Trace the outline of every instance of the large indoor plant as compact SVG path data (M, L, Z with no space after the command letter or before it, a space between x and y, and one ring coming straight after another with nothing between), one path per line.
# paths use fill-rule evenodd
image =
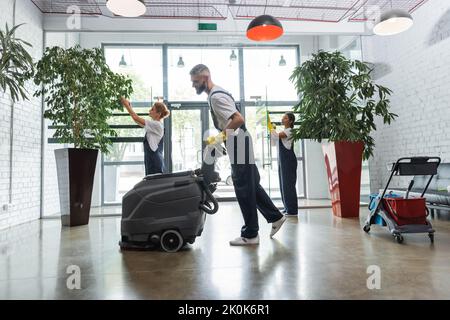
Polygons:
M11 30L6 23L5 31L0 30L0 88L5 92L9 91L12 101L15 102L21 98L26 100L28 99L25 84L28 79L32 76L34 68L32 58L26 49L26 47L31 47L31 44L15 37L15 32L21 25L14 26Z
M73 144L74 148L66 148L54 150L57 161L58 181L60 194L61 210L63 225L80 225L87 224L89 220L90 205L98 150L108 154L111 143L110 137L117 137L116 132L108 126L107 120L112 114L114 110L122 110L119 98L123 96L128 97L132 92L131 80L110 70L105 60L102 50L98 48L88 49L82 49L79 45L68 49L58 47L46 48L44 55L36 66L35 83L43 86L35 92L35 96L44 95L46 106L44 117L51 120L55 130L54 136L60 143Z
M353 61L348 59L340 52L330 52L319 51L312 58L296 68L290 78L294 83L301 100L293 109L298 115L299 126L293 130L293 140L310 139L318 141L327 140L329 143L323 145L334 214L343 217L357 217L359 213L359 207L361 172L362 159L367 159L373 155L374 141L370 134L372 130L376 130L375 117L382 117L384 124L390 124L397 115L389 111L389 97L392 92L388 88L374 83L371 77L372 70L368 64L357 60Z

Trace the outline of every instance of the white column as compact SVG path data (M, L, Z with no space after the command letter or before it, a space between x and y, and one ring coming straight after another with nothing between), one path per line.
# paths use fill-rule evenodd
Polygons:
M307 197L309 199L330 199L330 194L329 194L326 170L324 156L322 152L322 148L320 143L310 140L304 140L305 144L305 162Z

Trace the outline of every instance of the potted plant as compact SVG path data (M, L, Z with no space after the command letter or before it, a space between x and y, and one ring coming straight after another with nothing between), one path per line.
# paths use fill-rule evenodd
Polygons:
M32 58L25 48L25 46L31 47L31 44L20 39L14 38L15 31L23 24L15 26L10 30L7 24L6 25L5 31L0 30L0 87L5 92L9 90L12 101L15 102L21 98L25 100L28 99L25 87L25 83L32 76L34 68Z
M294 84L301 99L294 109L298 116L299 127L293 130L293 140L310 139L318 141L329 140L323 146L334 215L342 217L359 217L359 211L361 171L362 160L373 156L374 140L370 135L372 130L376 130L375 117L381 117L384 124L390 124L398 115L389 112L390 105L389 97L392 92L388 88L374 83L371 77L372 70L367 63L356 60L352 61L348 59L339 52L329 52L319 51L311 59L295 69L290 79Z
M116 132L108 126L107 120L115 109L122 110L119 98L122 96L129 97L132 91L131 80L119 74L112 72L106 63L103 53L100 48L82 49L79 45L68 49L63 49L59 47L46 48L43 57L36 65L35 83L43 86L33 94L37 96L43 95L46 106L44 117L51 120L55 130L54 136L60 143L73 144L73 148L55 149L62 220L63 225L72 226L88 224L93 184L98 150L108 154L111 143L109 138L117 136Z

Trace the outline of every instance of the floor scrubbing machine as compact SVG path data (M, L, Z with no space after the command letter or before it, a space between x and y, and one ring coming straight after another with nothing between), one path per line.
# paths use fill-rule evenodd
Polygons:
M147 176L124 195L122 202L121 239L119 243L121 249L133 249L142 250L160 248L167 252L177 252L187 243L194 243L196 237L201 235L207 214L215 214L218 209L218 203L213 194L220 177L214 170L214 165L203 164L202 168L194 171L187 171L168 174L155 174Z
M427 218L429 213L424 196L433 178L436 174L441 161L440 157L411 157L409 158L400 158L397 162L392 165L390 177L381 195L371 200L376 202L370 205L371 210L364 225L363 230L368 233L372 224L379 224L387 227L398 243L402 243L404 240L402 234L409 233L428 233L431 242L434 242L434 230L430 222ZM411 181L404 197L397 196L393 197L386 194L393 176L430 176L419 198L409 198L408 196L414 184L414 180Z

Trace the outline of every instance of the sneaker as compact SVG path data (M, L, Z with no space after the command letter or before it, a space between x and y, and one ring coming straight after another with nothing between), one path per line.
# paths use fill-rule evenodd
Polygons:
M284 214L279 220L272 223L272 227L270 235L270 238L272 238L279 230L287 218Z
M258 245L259 243L259 235L255 236L257 237L251 238L239 237L235 239L230 241L230 245L233 246L237 246L254 245Z
M293 214L289 213L288 213L283 214L287 217L298 217L298 214L296 213L291 213Z

